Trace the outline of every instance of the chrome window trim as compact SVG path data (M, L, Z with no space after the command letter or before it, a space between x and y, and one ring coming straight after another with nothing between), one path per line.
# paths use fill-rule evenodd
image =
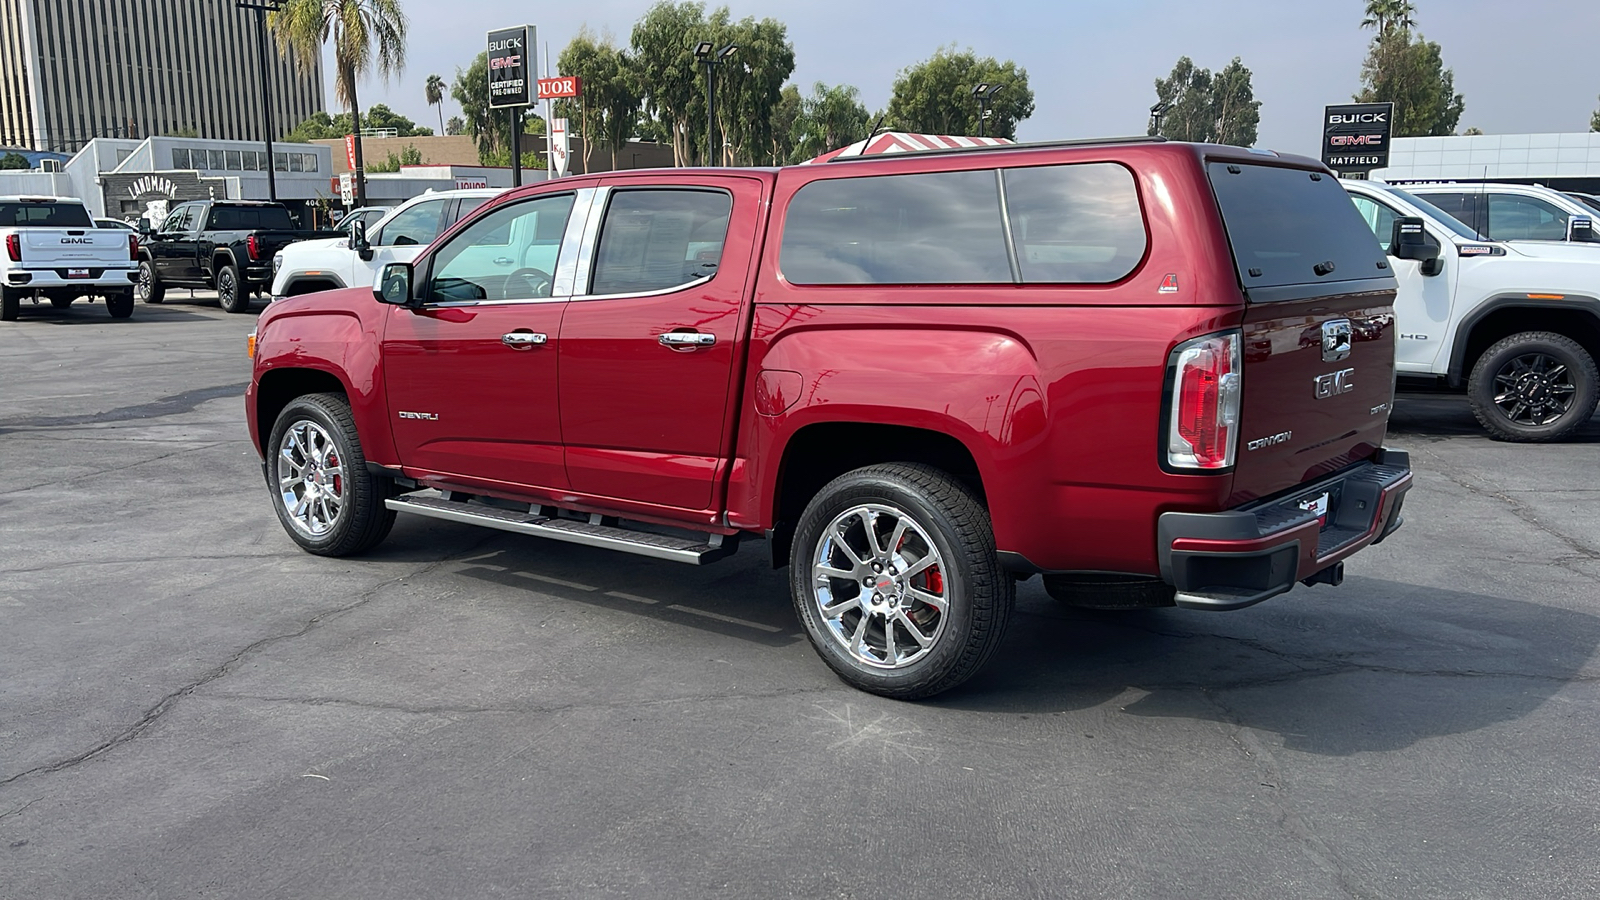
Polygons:
M591 281L594 258L597 251L598 236L608 199L613 190L610 186L595 187L582 232L572 291L573 296L587 295Z
M708 283L714 279L715 275L697 277L693 280L682 284L646 292L620 293L597 295L575 295L571 298L576 302L595 300L604 300L659 297L677 293L698 287Z
M574 203L566 226L552 279L552 297L570 297L580 292L577 288L585 246L584 237L593 212L595 195L601 193L603 189L595 188L581 188L575 192Z
M545 304L563 302L568 302L574 298L568 296L554 296L546 298L512 299L502 300L479 300L453 301L423 304L421 309L473 308L477 307Z

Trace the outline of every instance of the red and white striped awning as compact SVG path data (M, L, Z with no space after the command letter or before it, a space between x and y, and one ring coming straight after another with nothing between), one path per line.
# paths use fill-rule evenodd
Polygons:
M1002 138L921 134L894 132L885 132L817 157L801 164L823 163L837 158L944 149L953 149L1012 144L1011 140Z

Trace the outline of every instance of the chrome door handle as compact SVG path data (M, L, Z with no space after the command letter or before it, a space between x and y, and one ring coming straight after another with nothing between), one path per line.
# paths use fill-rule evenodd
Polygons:
M537 346L544 345L547 341L547 337L544 333L515 332L502 335L502 344L517 350L526 350Z
M710 346L715 344L716 336L712 334L693 332L668 332L660 335L658 339L660 344L671 348L690 348Z
M507 257L498 257L493 260L496 265L505 266L513 265L514 259Z

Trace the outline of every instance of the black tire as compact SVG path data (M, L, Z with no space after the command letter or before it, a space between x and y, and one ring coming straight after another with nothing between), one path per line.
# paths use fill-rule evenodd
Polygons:
M1506 337L1489 348L1477 361L1469 378L1468 395L1475 417L1494 439L1513 442L1549 442L1563 439L1592 419L1597 403L1597 384L1600 380L1595 361L1581 345L1566 336L1550 332L1526 332Z
M230 262L217 267L216 283L219 305L227 312L236 314L248 312L250 308L250 296L247 288L242 284L238 267Z
M1015 603L1015 583L1000 566L988 512L964 486L939 469L917 464L886 464L857 469L830 482L810 501L798 524L791 552L791 592L798 616L819 656L846 682L867 692L904 700L925 698L957 686L979 671L1000 643ZM865 540L865 518L848 519L857 532L834 531L835 520L870 506L866 516L876 521L884 509L910 521L921 551L908 558L899 554L913 534L910 530L881 559L915 568L936 549L938 563L905 581L883 577L879 588L861 588L853 577L832 579L811 568L820 559L847 560L840 545ZM937 573L945 611L907 599L918 578L925 590L933 587L930 573ZM920 616L919 630L931 621L935 629L928 644L916 641L889 615ZM847 604L836 596L854 588L859 606L829 617L823 613L823 585L836 610ZM866 612L868 602L878 609L878 596L893 597L895 612L882 608L884 626ZM869 663L852 654L851 643L862 645L866 656L898 660L894 666ZM903 637L910 652L902 664L888 649L899 647ZM854 630L853 640L844 637L829 620L846 630ZM892 566L883 574L899 576ZM885 514L889 526L899 520Z
M112 319L129 319L134 311L134 300L133 289L129 288L121 291L106 293L105 300L108 311Z
M21 294L8 288L0 288L0 321L15 321L18 317L20 312Z
M1042 578L1046 592L1056 601L1070 607L1089 609L1116 610L1170 607L1175 605L1175 588L1158 579L1111 574L1084 574L1080 575L1047 575Z
M138 280L136 290L143 303L157 304L163 302L165 292L165 288L150 259L146 258L140 260L138 266Z
M396 514L383 503L392 493L392 480L369 473L349 405L344 396L333 394L310 394L296 398L285 407L274 424L266 449L268 462L266 474L273 507L288 535L303 549L312 554L335 557L359 554L377 545L390 533ZM285 476L295 477L282 450L288 433L305 425L318 429L330 440L341 468L341 480L328 479L320 483L332 486L339 495L339 508L322 531L294 518L284 496L287 491L298 506L311 488L303 479L296 494L294 484L285 485ZM315 431L300 431L302 437L315 436Z
M49 301L52 307L59 310L64 310L70 308L76 298L72 296L55 295L49 297Z

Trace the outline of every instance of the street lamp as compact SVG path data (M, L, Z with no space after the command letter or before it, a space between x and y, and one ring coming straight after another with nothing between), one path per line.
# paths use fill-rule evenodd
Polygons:
M271 96L267 58L268 42L266 13L280 11L282 0L235 0L235 8L256 10L259 37L259 70L261 85L264 137L266 148L266 165L269 199L276 202L275 163L272 140Z
M1159 101L1149 109L1151 119L1149 133L1153 136L1160 135L1163 118L1171 105L1165 101Z
M1002 85L983 82L975 86L972 90L972 94L978 101L980 109L979 126L979 137L985 136L986 130L986 121L989 116L988 106L994 94L998 93L1003 87Z
M707 165L715 165L712 161L716 154L716 131L714 79L715 68L728 61L739 49L736 44L729 44L713 52L714 44L710 41L700 41L695 45L694 56L706 64L708 129Z

